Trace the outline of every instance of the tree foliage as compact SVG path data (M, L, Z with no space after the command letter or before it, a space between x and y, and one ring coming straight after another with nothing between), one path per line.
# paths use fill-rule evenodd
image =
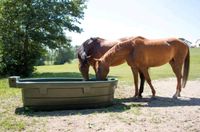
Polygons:
M62 64L66 63L66 62L70 63L73 58L74 60L74 52L75 52L73 48L71 47L67 48L59 48L57 51L57 52L54 63L55 65Z
M0 37L2 44L1 48L2 54L1 60L4 65L0 72L5 74L29 76L34 70L34 65L39 58L45 53L45 47L52 49L62 47L68 47L70 44L70 40L64 35L64 30L72 31L80 33L83 30L79 27L80 21L84 15L84 10L86 7L85 0L15 0L17 1L9 0L4 0L0 5Z

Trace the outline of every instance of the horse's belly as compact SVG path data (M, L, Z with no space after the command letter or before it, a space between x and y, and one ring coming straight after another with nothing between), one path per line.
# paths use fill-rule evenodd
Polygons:
M154 63L150 63L149 66L150 67L154 67L161 66L169 62L170 61L159 61L161 62Z
M172 48L168 48L166 47L164 48L160 48L156 50L150 49L149 48L147 52L147 49L145 53L144 51L144 57L143 55L144 59L143 62L146 63L147 66L150 67L154 67L163 65L167 63L172 60L172 59L174 55L173 49Z
M146 60L148 60L146 62L148 63L146 64L150 66L148 67L154 67L163 65L167 63L171 60L172 60L172 59L171 55L163 55L162 57L162 53L160 56L148 56Z

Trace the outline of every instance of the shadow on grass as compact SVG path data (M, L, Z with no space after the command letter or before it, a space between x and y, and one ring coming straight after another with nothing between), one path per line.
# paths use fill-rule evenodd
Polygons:
M130 108L137 109L143 107L167 107L186 106L200 106L200 98L187 98L187 97L176 99L171 98L167 97L158 97L158 96L155 98L144 98L138 99L128 98L118 99L114 99L114 102L112 106L102 108L94 109L90 109L72 110L68 110L50 111L33 111L33 110L22 107L16 109L15 112L16 114L21 115L44 117L47 116L57 116L76 115L85 115L97 113L120 113L132 109Z
M110 106L106 107L91 109L81 109L75 110L77 109L71 110L61 110L57 111L59 110L51 111L34 111L34 110L23 107L16 108L15 113L19 115L36 116L42 117L49 116L58 116L75 115L85 115L97 113L117 113L125 111L131 109L131 107L136 107L139 105L128 105L121 103L114 102L114 104Z
M0 80L3 79L8 78L7 74L6 76L4 76L0 75Z

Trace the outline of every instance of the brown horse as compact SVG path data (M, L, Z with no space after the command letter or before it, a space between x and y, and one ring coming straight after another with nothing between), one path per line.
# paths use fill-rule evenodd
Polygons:
M96 37L95 38L91 38L85 41L80 47L77 52L78 56L79 64L79 70L81 73L85 81L89 79L89 67L92 66L96 73L95 64L94 58L99 58L103 56L107 51L115 45L119 43L120 42L126 41L126 40L134 38L135 37L129 37L121 38L117 40L113 41L110 41L102 38ZM140 90L139 95L141 96L142 93L144 88L144 84L145 80L143 75L144 74L140 73ZM119 64L121 64L127 60L123 60L119 62L117 63ZM110 65L113 66L115 66L115 64Z
M107 75L109 72L109 67L114 64L116 65L121 63L117 63L126 60L129 66L131 67L134 78L135 88L135 96L138 96L138 72L144 73L143 74L150 87L152 92L152 96L154 97L156 92L151 82L151 80L148 71L149 68L152 67L160 66L164 64L169 62L177 78L177 85L176 92L173 97L180 97L181 87L185 87L187 80L189 72L189 61L190 57L189 48L187 44L180 40L175 38L162 39L158 40L149 40L145 38L139 36L139 37L134 38L120 43L114 46L108 51L99 59L96 59L96 64L97 78L101 80L101 79L105 79ZM183 75L182 74L182 68L184 64Z

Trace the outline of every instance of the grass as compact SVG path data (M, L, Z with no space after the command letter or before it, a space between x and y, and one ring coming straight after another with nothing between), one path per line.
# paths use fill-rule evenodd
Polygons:
M21 121L17 119L17 118L13 116L10 116L2 120L1 118L0 122L0 126L3 126L5 130L11 130L14 131L12 130L17 131L21 131L25 129L25 125L24 121Z
M39 66L35 68L37 69L34 75L34 77L81 77L81 75L78 69L78 62L79 61L75 60L70 64L61 65L53 66L55 65L45 66ZM130 68L127 64L123 64L115 67L111 67L110 70L109 76L117 77L122 82L124 82L128 84L133 81L132 73ZM199 75L200 67L200 49L198 48L192 48L190 51L190 57L191 55L190 62L190 70L189 79L192 80L199 78L200 78L200 73ZM158 79L164 78L175 77L170 65L168 64L166 64L160 67L150 68L150 76L153 80ZM91 77L94 77L94 71L91 67L90 69L90 73Z
M7 78L1 78L0 81L0 131L21 131L25 130L30 131L34 131L34 127L40 126L45 126L45 121L51 117L42 117L38 116L41 118L31 117L33 118L28 117L30 113L20 115L20 114L15 113L16 107L22 106L21 95L20 89L9 89ZM78 63L76 59L70 64L60 65L54 66L56 65L40 66L36 67L36 70L32 77L72 77L77 78L82 77L78 69ZM140 116L140 105L132 104L128 106L124 105L117 105L101 110L97 111L97 113L108 113L113 116L114 116L123 122L127 122L135 120L135 116ZM109 76L117 77L120 81L120 84L132 85L132 81L133 79L131 71L128 65L124 64L116 67L112 67ZM192 80L200 78L200 49L191 49L191 56L190 71L189 80ZM152 68L150 70L150 75L152 79L159 79L163 78L174 77L174 74L169 64L167 64L160 67ZM91 77L94 77L94 71L90 68L90 73ZM152 122L159 123L159 120L155 119L152 119ZM95 110L88 113L94 113L91 115L95 116ZM133 115L130 117L126 115L126 114ZM80 116L85 113L82 111ZM116 96L121 97L121 94ZM77 115L81 112L75 113ZM31 125L33 127L29 128ZM121 116L125 114L125 115L126 116Z

